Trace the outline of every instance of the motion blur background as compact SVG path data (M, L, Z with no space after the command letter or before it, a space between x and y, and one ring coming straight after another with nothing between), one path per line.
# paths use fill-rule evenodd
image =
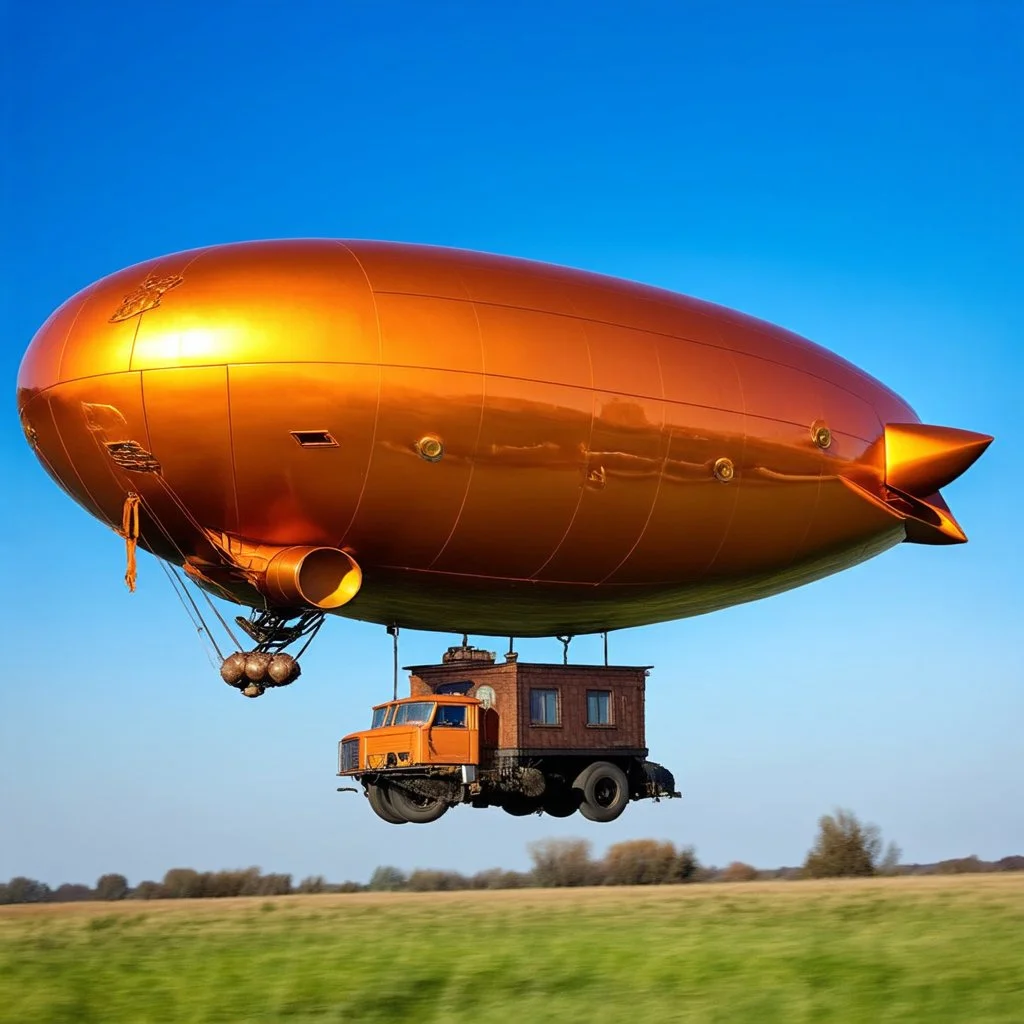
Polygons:
M240 865L364 881L377 863L463 870L527 866L526 842L542 836L586 835L596 846L648 835L694 845L704 864L740 859L764 867L802 862L819 814L846 805L902 845L905 862L1024 852L1022 526L1022 364L1024 7L1013 2L796 4L293 3L6 4L0 17L2 241L0 377L9 391L0 440L0 558L4 645L0 683L0 879L23 873L54 884L123 871L134 884L178 864L207 869ZM971 543L947 549L904 545L857 569L762 603L610 636L613 662L650 665L648 744L674 771L685 800L633 806L612 826L460 809L429 828L396 829L376 819L360 796L335 794L336 741L391 692L391 644L383 628L332 618L307 654L298 684L249 702L221 683L157 564L143 555L137 594L125 591L123 542L80 510L47 479L22 438L13 401L18 361L37 327L70 294L113 270L168 252L235 240L302 236L378 238L464 247L566 264L662 286L728 305L797 331L848 358L908 399L924 421L995 434L993 447L946 495ZM401 664L435 661L456 636L402 633ZM519 643L522 659L560 660L562 647L554 640ZM573 660L600 661L600 638L575 640ZM470 639L500 653L507 640Z

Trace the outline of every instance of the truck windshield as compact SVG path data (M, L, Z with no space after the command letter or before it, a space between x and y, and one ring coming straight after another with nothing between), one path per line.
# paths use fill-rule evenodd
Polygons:
M372 720L371 729L375 729L382 728L386 723L386 721L393 709L393 706L386 706L374 710Z
M430 720L435 706L434 702L415 702L397 706L393 724L397 725L406 724L422 724Z

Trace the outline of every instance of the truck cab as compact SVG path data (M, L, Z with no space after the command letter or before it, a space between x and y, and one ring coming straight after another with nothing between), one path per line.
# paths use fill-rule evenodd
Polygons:
M370 728L347 735L341 740L339 774L348 775L431 766L478 766L480 762L481 702L475 698L461 695L436 695L426 699L409 697L374 706Z

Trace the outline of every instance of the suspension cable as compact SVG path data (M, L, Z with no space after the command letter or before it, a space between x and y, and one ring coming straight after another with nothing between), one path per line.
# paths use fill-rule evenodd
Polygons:
M179 601L182 605L198 634L205 633L206 637L223 662L224 656L206 623L199 609L184 583L178 578L176 572L169 568L162 559L158 559ZM183 598L182 593L192 607L191 611Z
M183 564L187 561L187 557L171 533L164 525L153 509L151 504L143 496L141 500L150 518L171 544L182 559ZM179 579L178 582L199 618L218 655L223 660L224 656L221 651L187 587L184 581ZM224 628L229 637L236 647L241 648L241 645L212 601L206 591L197 587ZM190 515L170 488L165 484L165 490L191 519ZM163 565L163 560L158 557L158 561Z
M305 643L295 656L295 660L298 661L304 653L321 628L325 620L322 616L315 626L311 631Z
M209 595L202 588L198 588L209 606L217 617L221 624L236 647L240 650L242 646L213 602Z

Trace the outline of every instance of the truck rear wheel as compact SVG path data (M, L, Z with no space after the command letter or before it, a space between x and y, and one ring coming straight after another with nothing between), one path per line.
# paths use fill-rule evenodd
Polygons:
M393 812L411 823L429 823L437 820L449 809L446 800L415 793L400 786L388 786L386 792L386 800Z
M526 816L535 813L541 809L541 803L539 799L519 794L509 794L502 799L501 806L508 814L515 816Z
M559 818L566 818L576 813L580 806L580 794L575 788L567 788L563 785L551 787L545 794L542 801L542 808L545 814Z
M372 810L383 820L392 824L405 824L407 820L396 813L391 807L386 794L378 785L367 784L365 788L367 798Z
M596 762L580 773L574 785L582 794L579 810L584 817L594 822L610 822L620 816L629 801L629 785L625 773L614 764L607 762Z

